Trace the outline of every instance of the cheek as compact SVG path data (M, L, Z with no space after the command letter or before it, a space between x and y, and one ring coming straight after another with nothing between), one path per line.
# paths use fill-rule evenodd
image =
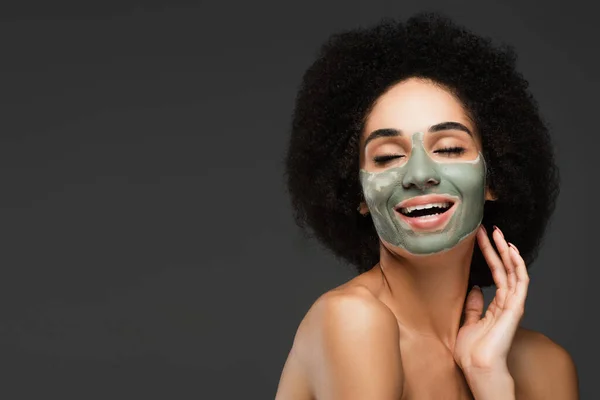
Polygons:
M361 171L361 183L365 199L369 204L377 204L386 201L397 185L401 182L402 172L398 169L377 173L372 173L364 171Z
M484 193L485 185L485 169L481 163L472 164L468 163L449 163L441 166L441 171L444 177L449 181L464 195L481 195Z

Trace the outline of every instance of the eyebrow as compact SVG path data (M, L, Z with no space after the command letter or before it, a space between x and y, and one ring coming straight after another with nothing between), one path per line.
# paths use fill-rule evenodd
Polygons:
M447 122L438 123L430 127L427 132L437 132L447 130L458 130L463 131L473 136L472 132L464 125L460 123L456 122L447 121ZM371 141L375 139L385 137L389 137L402 136L403 132L400 130L392 128L385 128L383 129L379 129L372 132L369 135L366 139L364 144L364 148L366 148L367 144Z

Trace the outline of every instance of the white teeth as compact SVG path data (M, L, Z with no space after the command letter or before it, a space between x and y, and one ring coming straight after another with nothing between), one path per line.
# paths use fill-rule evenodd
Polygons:
M407 207L405 208L401 208L401 212L406 213L411 213L412 211L426 209L437 207L438 208L447 208L451 206L451 203L447 202L443 202L445 203L434 203L419 205Z

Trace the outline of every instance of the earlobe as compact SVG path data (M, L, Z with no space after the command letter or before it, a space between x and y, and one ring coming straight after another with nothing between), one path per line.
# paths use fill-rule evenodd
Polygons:
M495 201L497 200L497 196L488 188L486 188L485 195L485 200L488 201Z
M359 205L357 209L358 212L364 216L366 216L369 212L369 210L365 202L363 200Z

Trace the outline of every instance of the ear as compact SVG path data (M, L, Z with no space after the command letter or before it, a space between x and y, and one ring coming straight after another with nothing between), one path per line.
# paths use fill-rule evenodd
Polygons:
M369 211L368 206L367 206L365 201L361 201L358 208L359 213L363 215L364 216L369 213Z
M488 187L486 187L485 194L485 200L488 201L493 201L497 200L497 197L493 191Z

